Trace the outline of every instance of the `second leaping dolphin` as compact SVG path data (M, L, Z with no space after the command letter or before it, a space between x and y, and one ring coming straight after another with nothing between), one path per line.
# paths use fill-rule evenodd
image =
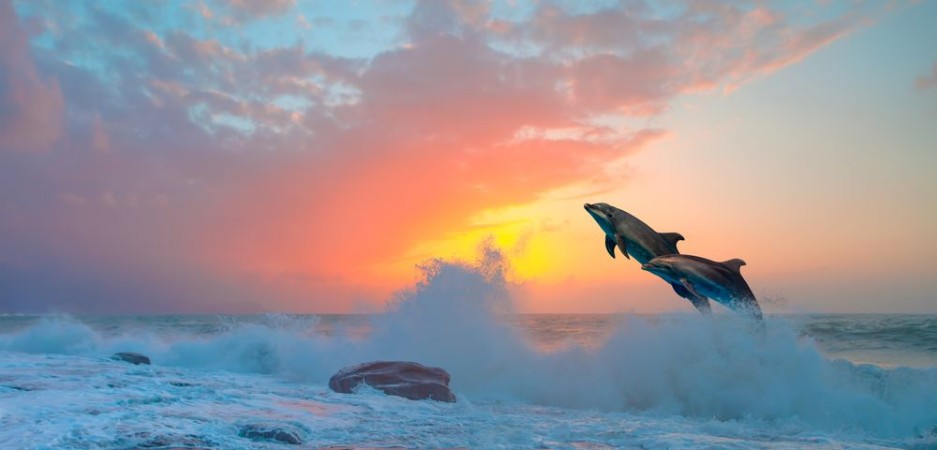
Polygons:
M611 257L615 259L615 246L619 248L621 254L630 259L632 257L640 263L644 264L659 256L679 253L677 249L677 242L685 239L682 235L674 232L658 233L645 223L636 217L618 208L605 203L585 203L584 208L593 217L605 234L605 247ZM711 308L707 298L696 295L689 291L680 283L670 283L678 295L689 300L701 313L708 314Z
M655 274L672 284L680 284L693 295L714 300L736 311L748 314L759 320L763 319L761 309L752 291L740 273L740 268L747 263L740 259L732 259L721 263L697 256L672 254L657 257L644 264L642 269Z

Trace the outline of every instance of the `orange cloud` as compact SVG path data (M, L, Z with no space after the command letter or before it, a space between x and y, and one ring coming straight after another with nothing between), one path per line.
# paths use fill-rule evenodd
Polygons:
M682 92L723 83L736 84L794 62L851 29L853 16L812 25L797 25L778 11L744 6L692 7L664 20L648 5L635 4L582 14L550 6L538 7L531 17L515 21L497 20L486 6L421 1L395 26L407 45L387 45L370 58L355 58L296 46L240 45L251 35L216 33L209 38L172 24L209 20L193 8L165 9L146 4L121 13L93 4L81 22L62 21L52 39L55 50L30 46L9 3L2 3L2 48L0 61L13 69L0 82L3 146L50 148L58 139L68 143L41 156L0 151L0 252L21 266L72 280L68 267L82 266L80 283L107 292L110 272L141 280L152 274L154 286L181 273L196 273L163 294L187 298L232 291L269 300L274 307L338 309L405 283L401 275L383 270L422 244L472 230L472 219L485 211L536 202L549 192L585 182L600 190L624 180L605 170L666 133L645 120L662 112ZM211 2L213 10L274 21L282 14L292 30L292 1L263 3Z

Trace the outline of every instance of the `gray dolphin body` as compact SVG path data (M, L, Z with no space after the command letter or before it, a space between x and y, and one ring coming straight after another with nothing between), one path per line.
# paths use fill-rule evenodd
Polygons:
M627 259L632 257L640 263L645 264L657 257L679 253L677 249L677 242L685 239L681 234L672 232L658 233L645 223L636 217L620 209L605 203L597 203L593 204L585 203L584 208L593 217L605 234L605 247L611 257L615 259L615 246ZM687 290L680 282L671 284L676 293L682 297L688 299L702 314L709 314L711 309L708 300Z
M762 320L762 313L760 307L752 291L740 273L740 268L746 263L740 259L733 259L723 262L718 262L697 256L672 254L657 257L642 265L642 269L655 274L672 284L680 284L694 295L711 299L720 303L735 311L745 313Z

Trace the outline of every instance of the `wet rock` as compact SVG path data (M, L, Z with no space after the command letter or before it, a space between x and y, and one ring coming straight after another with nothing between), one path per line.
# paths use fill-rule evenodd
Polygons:
M128 448L135 450L161 450L184 449L195 450L216 448L216 444L210 440L194 435L189 434L181 435L170 434L164 435L156 435L146 432L142 432L134 435L133 439L142 441Z
M399 396L413 400L429 399L446 402L455 402L456 398L448 386L451 377L444 369L424 366L418 363L401 361L377 361L344 368L330 378L329 386L333 391L341 393L351 393L359 384L364 383L389 395Z
M410 450L405 447L369 447L355 446L335 445L337 446L320 447L315 450ZM455 447L453 448L441 448L437 450L469 450L465 447Z
M404 447L369 447L347 446L335 446L321 447L315 450L408 450ZM440 449L443 450L448 450L446 449Z
M248 424L240 427L238 435L242 437L256 441L263 441L278 442L286 444L297 445L303 444L302 435L303 433L299 430L293 429L287 425L281 424Z
M138 353L130 352L119 352L111 356L111 359L116 360L127 362L136 365L141 365L139 364L148 365L152 364L149 357Z

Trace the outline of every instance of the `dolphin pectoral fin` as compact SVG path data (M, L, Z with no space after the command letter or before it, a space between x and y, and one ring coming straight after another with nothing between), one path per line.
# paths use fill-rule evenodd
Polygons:
M622 254L628 259L630 259L630 256L627 251L627 242L623 237L619 236L617 238L617 244Z
M664 233L658 233L674 251L677 251L677 242L685 239L680 233L672 232L666 232Z
M672 283L671 285L676 293L680 296L689 300L694 307L703 315L711 315L711 307L709 302L706 298L694 295L681 284Z
M682 284L670 283L676 293L681 297L687 299L691 299L694 297Z
M701 295L686 278L681 278L680 281L683 287L690 293L694 296L702 298L705 298L705 296Z
M605 242L605 246L608 252L612 258L615 258L615 253L614 251L616 244L615 240L611 237L607 235L606 234Z
M702 314L707 316L711 314L711 307L708 299L700 297L695 297L689 299L695 308Z

